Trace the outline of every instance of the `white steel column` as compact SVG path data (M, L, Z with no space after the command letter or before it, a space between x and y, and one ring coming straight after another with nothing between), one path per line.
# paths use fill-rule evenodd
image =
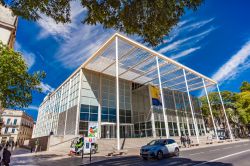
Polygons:
M115 49L116 53L115 51L116 59L116 122L117 120L116 124L118 125L116 125L117 133L116 131L117 139L117 150L120 150L120 129L119 114L119 72L118 68L119 70L118 54L118 38L116 35L115 40Z
M209 108L210 113L212 120L213 125L215 134L217 140L219 140L217 132L217 129L215 124L213 115L211 106L209 98L206 87L205 82L203 77L202 79L204 88L207 100Z
M148 86L149 97L150 101L150 108L151 118L152 128L152 132L153 138L156 138L156 133L155 122L155 118L153 109L152 100L152 96L150 90L150 86Z
M133 110L132 97L133 96L132 91L132 81L130 81L130 101L131 115L131 122L135 123L134 122L134 114ZM133 126L135 125L132 125L131 130L131 136L133 139L134 135L134 130Z
M183 93L182 92L182 97L185 111L186 117L187 127L188 131L188 135L191 136L190 128L189 124L189 120L187 112L186 105Z
M67 100L68 98L67 102L66 113L65 121L64 132L64 136L66 134L66 130L67 116L69 107L70 95L71 90L72 78L68 81L70 81L69 86L68 92L68 96Z
M159 84L161 96L162 106L163 112L163 116L165 125L166 137L169 138L169 134L168 121L165 110L164 94L163 93L161 82L161 78L159 66L158 58L156 55L156 61L158 74Z
M185 80L186 88L188 96L190 107L192 115L193 122L195 129L196 136L197 142L198 144L199 142L199 134L198 129L194 115L193 109L191 101L191 99L190 95L187 81L186 76L185 69L183 69L184 78Z
M101 112L102 108L101 110L102 102L102 74L98 75L100 76L99 79L100 77L99 84L99 97L98 98L99 102L98 107L98 139L102 138L101 137Z
M64 86L62 86L61 89L60 99L59 104L58 115L57 120L58 118L57 123L57 131L59 127L60 127L59 124L59 116L61 112L61 109L62 97L64 90ZM59 134L57 132L56 130L56 134Z
M77 104L78 102L77 106L77 110L76 121L75 131L75 135L78 135L79 133L80 116L81 102L81 94L82 84L82 80L83 70L81 69L78 71L80 72L79 77L79 86L78 99Z
M176 111L178 111L176 107L176 103L174 91L172 91L172 92L174 103L176 116L177 126L178 131L178 135L181 136L180 126L179 121L178 112Z
M228 128L231 140L233 140L233 137L230 125L229 124L229 123L226 113L223 101L221 95L218 84L217 83L217 88L219 95L223 110L225 118L226 118L226 121Z

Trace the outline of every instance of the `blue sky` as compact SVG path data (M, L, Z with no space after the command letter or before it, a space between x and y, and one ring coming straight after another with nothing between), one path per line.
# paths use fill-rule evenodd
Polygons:
M195 12L189 11L182 17L178 25L172 29L170 35L164 38L164 43L154 48L156 50L203 74L216 80L220 83L221 90L229 90L237 92L242 81L250 81L250 16L249 9L250 1L234 1L230 0L226 1L206 0ZM47 73L47 77L42 81L43 94L34 93L33 103L25 111L36 119L38 107L47 93L52 91L57 87L81 64L106 40L116 31L111 29L105 30L99 25L95 26L81 25L81 21L84 16L86 11L79 6L75 1L72 5L73 10L71 11L72 23L66 25L56 24L50 19L45 17L37 22L29 22L20 18L19 19L16 40L15 49L22 52L26 61L29 66L29 72L43 70Z

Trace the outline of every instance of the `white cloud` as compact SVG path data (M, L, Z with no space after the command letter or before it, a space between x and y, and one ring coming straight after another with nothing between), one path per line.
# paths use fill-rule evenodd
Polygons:
M42 87L42 92L45 93L50 93L54 91L54 88L49 85L45 83L41 82L40 87L41 89Z
M74 68L79 65L83 63L86 58L90 57L104 42L106 40L111 36L112 31L107 31L103 29L100 25L94 26L86 25L82 25L77 31L73 31L70 36L70 39L63 43L61 45L57 54L56 55L56 59L57 59L63 63L66 68Z
M76 19L77 17L77 16L81 14L85 9L76 1L72 1L71 4L71 23L61 24L63 23L57 23L52 19L48 17L44 16L38 22L38 24L42 29L39 35L38 36L39 39L45 38L51 35L56 38L58 38L69 39L70 37L71 29L77 28L77 24L81 24L79 23L81 22L77 23Z
M245 70L250 67L250 59L249 61L250 55L250 40L243 45L239 51L235 54L224 64L213 74L212 78L217 81L219 82L228 81L234 79L239 73L244 71Z
M196 30L204 26L214 20L214 18L209 19L205 20L204 20L189 24L188 23L193 20L190 20L192 19L182 21L180 22L172 29L167 38L164 39L163 43L170 43L172 41L178 36L183 33L186 33L188 30L188 32Z
M190 20L183 20L185 21L180 21L170 32L168 36L165 38L164 37L163 43L169 43L175 39L180 33L182 30L183 25L187 24Z
M35 55L33 53L26 51L28 50L23 49L21 45L16 41L15 44L15 50L21 52L23 57L23 58L28 66L29 69L34 65L35 61Z
M214 18L210 18L212 19L204 20L197 22L191 24L183 28L185 30L189 30L190 31L196 29L198 29L204 26L214 20Z
M188 55L192 53L201 48L202 47L196 47L194 48L190 48L179 53L170 57L173 59L177 59Z
M170 44L165 47L161 48L158 52L163 53L165 53L169 51L176 50L181 46L188 41L193 40L191 39L195 40L192 42L196 43L202 39L206 36L212 31L216 28L210 27L212 28L210 28L207 30L195 35L182 39L176 41ZM190 44L190 43L191 42L187 43Z
M38 112L39 107L34 105L30 105L25 109L32 110L37 110Z
M86 9L82 8L82 6L77 2L73 1L71 4L71 23L67 24L57 24L51 19L45 17L43 20L39 21L39 26L41 26L42 30L40 34L40 38L44 38L50 36L54 37L55 39L59 39L59 47L57 52L55 55L55 59L63 64L64 68L75 68L81 64L97 50L104 41L108 39L114 31L110 30L104 30L101 25L96 25L94 26L82 24L81 21L83 19Z

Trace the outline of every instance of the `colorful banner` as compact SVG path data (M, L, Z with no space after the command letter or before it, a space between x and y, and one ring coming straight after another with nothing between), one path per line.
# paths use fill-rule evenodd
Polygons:
M95 139L98 135L98 122L89 122L88 127L88 137L95 137Z
M152 99L152 105L157 106L161 106L162 105L161 101L161 97L159 88L158 88L154 86L150 85L150 91Z

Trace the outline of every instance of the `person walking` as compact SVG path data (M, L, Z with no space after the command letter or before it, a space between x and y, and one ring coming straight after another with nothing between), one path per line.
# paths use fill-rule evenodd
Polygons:
M11 151L14 151L15 147L15 145L14 141L11 141Z
M7 148L11 145L10 144L8 140L6 143L6 147L5 145L6 149L9 149Z
M183 136L181 136L180 139L181 144L183 147Z
M36 139L35 144L35 152L37 152L39 145L39 141L40 140Z
M3 153L3 157L2 162L4 166L9 166L11 154L9 150L6 148L4 148Z
M183 135L183 145L186 149L186 143L187 141L185 137Z
M189 136L188 135L186 139L187 141L187 145L189 149L191 146L191 140Z

